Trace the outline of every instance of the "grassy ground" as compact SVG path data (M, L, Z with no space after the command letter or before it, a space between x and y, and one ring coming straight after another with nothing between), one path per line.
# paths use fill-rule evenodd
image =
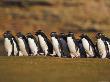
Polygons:
M66 59L60 58L62 59L57 58L43 57L0 57L0 82L110 82L110 60L106 59L102 60L103 59Z

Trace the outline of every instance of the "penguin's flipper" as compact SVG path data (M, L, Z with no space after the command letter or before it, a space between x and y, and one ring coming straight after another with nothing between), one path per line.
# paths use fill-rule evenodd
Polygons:
M9 39L12 46L12 50L11 55L14 56L14 44L12 38L10 37Z

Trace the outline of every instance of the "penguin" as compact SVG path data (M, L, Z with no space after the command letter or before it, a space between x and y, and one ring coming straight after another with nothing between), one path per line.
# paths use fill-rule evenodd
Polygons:
M76 39L76 42L78 42L78 45L77 45L79 48L80 58L87 58L86 52L83 46L82 41L81 39Z
M16 39L12 34L11 31L6 31L6 33L10 34L11 38L13 42L14 47L13 51L14 49L13 53L14 51L14 56L23 56L23 55L20 50L19 47L19 46Z
M36 31L35 34L35 38L37 41L37 45L39 49L38 51L38 55L44 55L43 49L42 49L37 35L36 36Z
M35 34L38 38L38 41L43 51L45 56L51 56L52 53L53 55L53 47L51 42L42 30L38 30Z
M62 57L66 58L70 58L70 54L69 49L67 43L67 38L65 34L64 33L60 33L59 36L59 43L61 47L61 49Z
M103 35L104 39L106 42L108 51L107 55L107 59L108 57L110 60L110 38L106 37L108 36Z
M10 56L14 55L14 46L12 38L10 34L6 32L3 34L4 40L4 44L6 51L8 54L8 56Z
M17 32L17 36L16 34L18 41L19 46L21 53L25 56L30 56L32 54L30 49L28 41L26 37L20 32L18 34Z
M109 51L109 49L107 45L106 41L102 33L97 33L96 36L97 40L96 43L96 47L98 51L98 57L103 58L101 59L107 58L107 55Z
M83 34L79 37L81 37L82 44L85 50L87 57L88 58L94 58L96 54L95 50L95 46L92 41L87 35L88 34L83 33L85 34Z
M69 49L71 57L72 58L79 58L80 56L79 48L78 43L79 42L75 39L74 34L73 32L69 32L67 36L67 42Z
M38 55L38 52L39 50L36 38L30 33L28 33L27 36L26 35L29 45L29 46L33 55L34 56Z
M60 59L61 57L61 48L59 43L59 39L57 33L55 32L51 32L50 37L51 35L51 40L53 47L54 52L55 50L55 55L57 55Z

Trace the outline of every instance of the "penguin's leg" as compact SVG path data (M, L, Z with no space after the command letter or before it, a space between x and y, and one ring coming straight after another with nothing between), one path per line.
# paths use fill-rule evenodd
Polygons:
M90 53L86 53L88 59L90 57L89 54Z
M57 55L56 54L55 50L53 50L53 56Z
M79 56L76 52L76 58L79 58Z
M106 58L106 51L104 51L102 55L102 59Z
M18 56L23 56L22 52L20 50Z
M8 52L8 56L11 56L12 54L12 50L9 50Z
M62 54L60 53L62 52L61 49L57 48L58 49L55 49L56 58L57 57L61 58Z
M53 48L53 53L49 55L54 56L56 55L56 54L54 49Z
M62 54L62 50L61 49L57 49L57 54L59 58L61 58L63 53Z
M35 51L35 56L39 56L38 50Z
M31 56L36 56L37 52L36 54L36 50L34 50Z
M33 56L35 56L39 55L38 52L37 48L36 50L34 50Z
M33 54L32 55L32 56L36 56L37 54L35 50Z
M46 48L44 52L45 54L46 57L48 54L48 50Z
M71 54L71 58L75 58L74 52L73 54L71 51L70 56Z
M77 51L77 58L80 58L79 48Z
M36 56L37 56L41 55L39 54L39 50L37 48L36 52Z
M61 52L59 50L56 52L58 57L61 58Z

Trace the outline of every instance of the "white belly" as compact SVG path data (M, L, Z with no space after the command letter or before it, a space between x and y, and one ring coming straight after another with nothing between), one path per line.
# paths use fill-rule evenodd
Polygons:
M72 38L73 37L67 37L67 43L70 51L70 55L74 57L79 57L80 56L79 49L77 51L76 49L75 45L76 46Z
M38 35L39 40L41 47L43 50L45 54L46 56L48 52L48 47L44 39L41 35Z
M18 41L21 53L25 56L28 56L28 54L25 47L24 41L20 38L18 38Z
M29 46L33 54L33 55L37 55L38 54L37 51L38 53L38 48L35 43L33 39L29 38L28 39Z
M67 42L70 52L74 52L75 54L76 51L75 44L72 38L73 37L67 37Z
M4 44L6 51L7 53L8 51L8 56L10 56L12 52L12 45L9 39L7 38L5 38Z
M93 50L91 46L88 41L84 38L83 37L82 42L83 46L86 52L87 52L87 56L89 57L93 57L94 55Z
M59 44L58 40L54 37L51 37L53 48L56 54L60 57L61 57L61 52L60 51Z
M104 43L101 39L97 39L97 44L99 51L99 53L102 58L105 58L107 54L106 52L106 48Z

